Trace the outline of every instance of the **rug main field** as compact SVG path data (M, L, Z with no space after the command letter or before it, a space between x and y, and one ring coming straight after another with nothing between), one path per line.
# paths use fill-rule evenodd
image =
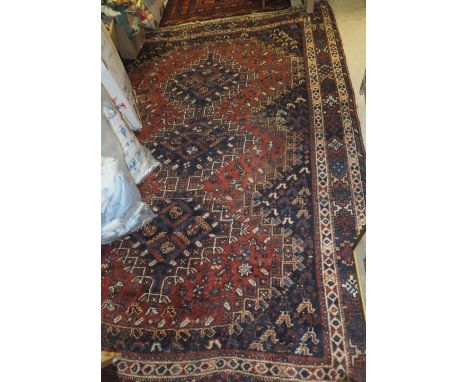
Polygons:
M365 223L365 179L364 156L353 93L336 25L329 5L319 3L313 16L290 10L158 29L150 36L141 56L127 68L141 107L144 127L139 137L163 165L141 185L142 197L156 212L157 217L141 230L102 250L102 344L104 349L124 352L116 367L120 380L229 381L365 381L365 324L351 246Z

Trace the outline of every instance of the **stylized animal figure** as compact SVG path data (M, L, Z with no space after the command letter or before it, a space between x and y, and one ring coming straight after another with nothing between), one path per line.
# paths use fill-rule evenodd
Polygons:
M289 328L293 326L292 322L291 324L291 319L288 312L282 311L281 312L281 313L277 320L276 319L276 323L278 326L280 325L284 322L287 327Z
M303 300L299 305L297 308L297 312L300 313L305 309L307 310L307 313L312 314L316 311L315 310L312 305L312 304L309 299L303 299Z

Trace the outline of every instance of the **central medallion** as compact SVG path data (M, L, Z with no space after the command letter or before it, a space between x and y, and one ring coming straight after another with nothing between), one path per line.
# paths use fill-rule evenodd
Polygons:
M215 53L208 53L197 62L192 63L170 79L168 80L164 91L164 95L173 101L196 107L204 107L209 106L225 97L229 98L238 93L239 89L246 85L248 77L248 71L242 69L241 65L237 65L231 60L228 61Z

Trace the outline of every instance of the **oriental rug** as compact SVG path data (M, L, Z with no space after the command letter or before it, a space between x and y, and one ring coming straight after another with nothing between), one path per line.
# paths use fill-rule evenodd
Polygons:
M270 11L284 9L290 7L290 0L265 0L263 5L263 0L169 0L163 15L160 26L167 26L196 21L228 17L264 11Z
M329 5L319 3L312 17L300 11L286 10L197 24L163 28L153 32L138 59L127 68L140 104L144 128L139 137L163 165L140 186L142 195L158 215L146 227L102 250L102 349L123 352L123 358L114 366L120 381L365 381L365 326L361 298L351 247L365 223L365 181L364 152L352 89L337 28Z

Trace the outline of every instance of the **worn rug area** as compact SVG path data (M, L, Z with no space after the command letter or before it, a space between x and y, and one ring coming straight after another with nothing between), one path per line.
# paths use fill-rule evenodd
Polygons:
M265 0L264 5L262 0L169 0L163 15L160 26L167 26L196 21L228 17L247 14L256 12L278 10L290 7L290 0Z
M124 353L115 367L119 380L154 381L365 381L365 326L359 287L351 247L365 223L364 155L352 89L337 28L330 7L320 2L312 18L301 11L288 10L160 29L150 35L141 56L127 68L141 107L144 126L140 139L163 165L141 185L142 195L158 216L144 228L102 250L102 348Z

